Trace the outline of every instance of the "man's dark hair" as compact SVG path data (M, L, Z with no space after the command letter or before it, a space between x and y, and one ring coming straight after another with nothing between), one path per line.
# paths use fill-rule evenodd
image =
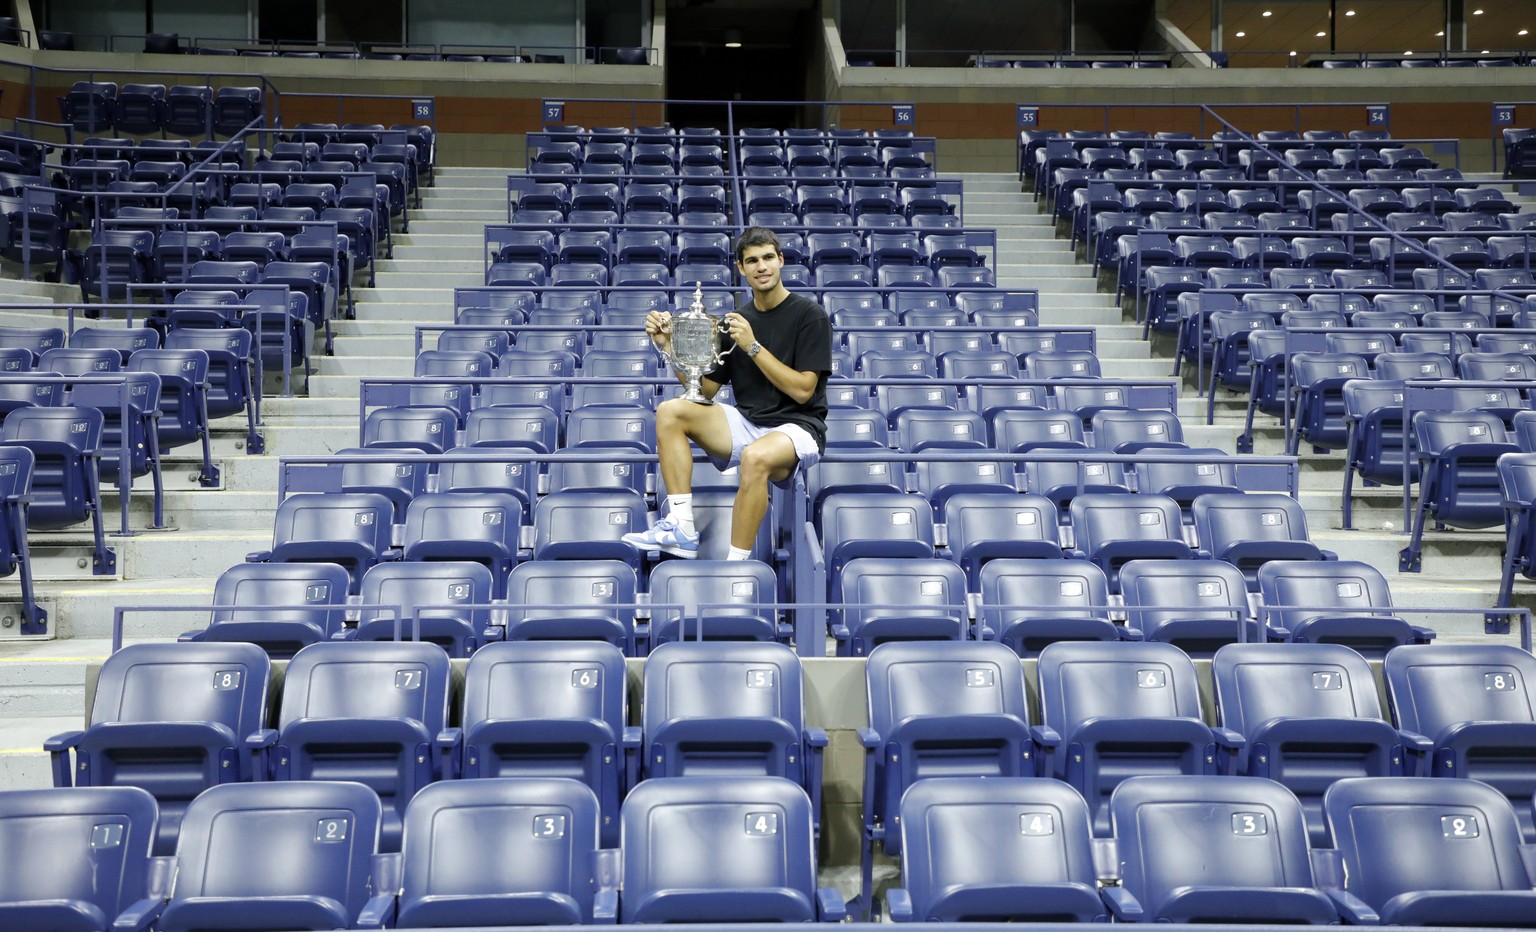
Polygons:
M739 264L746 249L757 246L772 246L776 255L781 255L780 242L777 236L772 230L759 226L753 226L744 231L735 244L735 257Z

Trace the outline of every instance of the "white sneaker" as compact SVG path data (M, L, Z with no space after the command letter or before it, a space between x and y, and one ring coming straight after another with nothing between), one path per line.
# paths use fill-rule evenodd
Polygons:
M699 551L699 536L697 532L690 534L683 532L678 523L670 516L658 520L655 525L645 532L634 532L623 535L623 541L643 550L655 550L674 556L687 559L697 558Z

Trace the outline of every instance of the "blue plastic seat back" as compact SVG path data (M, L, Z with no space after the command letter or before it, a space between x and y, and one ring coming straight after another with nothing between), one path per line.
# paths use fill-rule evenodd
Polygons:
M638 493L628 490L615 490L604 492L582 491L555 491L541 498L535 507L533 555L534 560L568 559L597 560L618 559L637 566L639 554L635 547L621 540L622 535L645 528L647 514L644 501Z
M184 834L177 850L178 879L175 892L155 928L179 932L218 927L235 911L247 922L278 928L350 928L370 896L370 866L379 842L380 800L367 786L352 782L312 781L292 784L257 783L220 786L204 794L189 807ZM249 856L254 849L269 854L256 863Z
M473 654L466 669L461 723L464 731L464 777L564 778L579 781L596 794L600 802L603 845L612 847L618 840L618 811L625 767L623 737L627 719L627 685L623 654L614 645L593 641L549 641L490 643Z
M368 412L361 434L362 446L369 448L408 448L430 453L440 453L455 444L459 419L453 409L435 405L431 406L386 407L376 408Z
M406 814L398 927L414 927L516 924L559 925L593 922L594 883L592 857L599 846L599 807L591 790L566 779L524 778L471 782L443 782L427 787L413 799ZM494 844L497 856L487 858L485 845Z
M1509 645L1443 645L1432 651L1425 645L1411 645L1388 652L1384 675L1398 727L1431 739L1435 748L1420 772L1435 776L1458 776L1487 782L1515 801L1527 842L1535 838L1526 801L1536 790L1536 663L1529 654Z
M34 500L29 509L29 527L36 529L54 529L72 526L88 519L91 508L100 506L94 465L88 456L100 448L105 418L99 409L70 406L48 407L32 406L11 411L0 424L0 442L27 446L34 454L33 492Z
M1455 527L1483 528L1503 523L1504 517L1498 479L1497 460L1503 453L1518 452L1517 446L1509 440L1504 422L1497 414L1487 411L1421 411L1414 414L1413 427L1424 469L1420 506L1430 511L1437 521Z
M341 464L340 490L344 492L369 492L384 495L393 505L392 523L403 524L406 511L411 501L426 490L429 473L429 464L423 460L421 451L404 448L344 448L336 451L338 456L354 456L366 459L362 462Z
M1055 781L1003 778L983 780L935 777L914 783L901 801L902 886L910 900L913 921L1017 921L1082 922L1105 921L1107 911L1097 892L1087 808L1076 791Z
M1109 795L1125 777L1140 774L1198 774L1215 772L1210 730L1204 725L1194 665L1186 653L1168 643L1062 642L1048 645L1041 651L1038 662L1042 724L1061 737L1041 771L1073 784L1088 802L1098 836L1109 834Z
M1169 497L1186 510L1199 495L1215 492L1241 491L1237 484L1236 465L1230 453L1214 448L1190 448L1182 450L1174 449L1156 451L1160 455L1175 454L1177 458L1159 462L1137 462L1134 467L1137 489L1143 493L1155 493Z
M1324 553L1310 541L1304 512L1297 500L1285 494L1250 492L1240 495L1222 493L1202 495L1192 501L1191 514L1201 548L1216 559L1228 562L1240 569L1248 580L1250 588L1257 588L1256 568L1271 560L1318 560Z
M417 627L412 615L417 613L421 640L437 644L454 657L466 657L477 647L489 619L487 610L459 606L487 605L495 594L492 571L483 563L446 560L428 563L404 562L373 565L363 576L360 592L361 601L367 605L388 605L391 609L363 609L356 632L357 640L396 640L412 639Z
M504 577L516 561L523 506L511 493L457 491L421 494L415 497L406 512L402 542L403 559L410 561L471 560L482 563L498 578Z
M788 780L770 777L695 778L645 781L629 793L623 809L623 895L621 899L621 922L695 922L814 921L817 917L816 866L810 802L804 791Z
M973 449L986 447L988 434L985 421L976 412L921 408L909 408L896 414L894 424L900 449L906 452L919 452L930 449Z
M1322 803L1323 795L1337 780L1362 776L1401 776L1405 770L1401 738L1385 718L1371 667L1359 653L1338 644L1230 644L1217 651L1212 666L1221 725L1244 736L1249 742L1236 757L1234 772L1279 781L1301 800L1313 843L1322 847L1328 841Z
M1109 578L1111 591L1118 591L1119 566L1131 559L1167 558L1172 559L1192 559L1194 554L1183 539L1183 520L1178 504L1166 496L1143 494L1132 496L1108 493L1090 493L1073 497L1070 507L1071 522L1074 532L1077 552L1100 566Z
M1029 452L1035 449L1068 446L1086 446L1082 420L1066 412L1038 410L1008 409L995 412L991 420L992 447L1005 452Z
M367 568L382 559L391 544L393 506L387 497L378 493L300 493L286 498L279 504L275 517L273 545L270 558L272 562L335 562L347 567L355 590Z
M156 853L170 853L186 803L213 784L251 777L251 767L242 741L265 724L270 660L260 648L249 644L141 644L127 646L103 662L87 727L75 749L74 783L78 786L141 786L155 795L161 812Z
M482 378L491 376L495 367L494 357L488 352L476 350L439 349L422 350L416 357L413 374L417 377Z
M831 611L829 623L839 642L839 655L864 655L880 643L893 640L960 640L966 636L965 577L958 564L939 558L892 559L869 557L849 559L830 580L830 600L845 607Z
M1121 593L1128 611L1126 625L1141 632L1146 640L1172 643L1192 656L1208 656L1222 645L1236 642L1246 627L1249 640L1257 640L1259 632L1249 615L1246 584L1241 572L1232 564L1217 560L1197 560L1176 562L1136 560L1126 564L1121 571Z
M167 334L164 345L168 349L198 349L206 353L209 361L206 383L208 414L211 419L238 413L244 410L254 389L252 363L254 334L248 330L227 328L222 329L178 328Z
M867 829L895 818L903 791L916 780L940 776L1025 776L1033 772L1028 735L1029 718L1021 664L1017 655L999 643L970 641L888 643L872 650L866 664L866 682L871 731L881 741L865 765L874 768L873 782L866 776L865 820ZM884 850L894 855L900 848L900 832L888 830L884 834Z
M555 410L544 405L499 405L495 407L482 407L471 412L466 420L463 439L466 446L525 447L536 452L545 453L553 452L557 445L559 433L559 424Z
M988 638L997 640L1020 656L1034 656L1048 644L1060 641L1117 640L1117 627L1108 619L1108 582L1102 569L1087 560L993 559L981 567L978 579L981 599L981 622Z
M507 599L513 607L508 610L506 637L510 640L606 640L629 655L634 655L634 607L637 584L633 565L614 559L529 560L514 567L507 581Z
M778 580L771 566L759 561L674 560L661 563L651 571L648 587L653 605L673 604L681 606L682 618L671 610L652 610L651 641L653 645L699 637L702 624L702 637L707 640L774 640L780 636L776 614Z
M257 564L248 563L231 566L216 581L213 597L214 610L209 627L198 634L203 642L233 641L258 644L273 657L289 657L304 646L331 638L343 629L344 614L341 610L349 588L349 577L344 566L322 563Z
M89 376L106 375L120 371L124 367L121 355L115 348L79 348L72 346L67 348L61 347L44 350L39 357L36 368L41 371L58 373L65 376Z
M134 476L148 475L157 464L151 454L156 419L161 409L161 379L153 372L124 373L121 383L83 383L72 386L69 395L71 406L100 410L103 420L99 465L101 479L111 480L117 477L126 432L130 474ZM125 425L122 414L126 395L128 420Z
M408 642L329 643L314 644L297 653L286 669L271 777L281 781L354 780L368 786L385 804L383 835L385 850L398 850L403 812L412 794L437 777L440 768L434 744L448 721L449 656L436 644Z
M647 658L644 674L642 720L645 777L756 775L785 777L803 785L809 771L803 741L802 666L791 648L781 644L702 644L695 642L678 642L659 645Z
M1281 785L1260 779L1224 776L1145 776L1128 779L1116 790L1112 803L1114 829L1120 854L1123 888L1141 903L1147 920L1182 922L1281 922L1323 924L1339 921L1330 899L1315 888L1304 820L1296 798Z
M1409 925L1456 924L1472 916L1490 925L1529 926L1536 894L1520 853L1521 831L1508 802L1494 789L1473 780L1440 780L1392 777L1342 780L1327 793L1324 804L1335 848L1341 853L1345 871L1345 888L1379 913L1382 924Z
M1176 413L1170 411L1105 409L1094 414L1092 418L1093 445L1098 449L1118 453L1135 453L1148 448L1180 446L1184 445L1182 425Z
M643 452L653 452L656 444L655 414L648 409L638 406L614 406L587 407L571 411L567 418L565 428L565 448L570 449L584 446L627 447Z
M948 546L953 557L967 574L971 589L975 592L982 566L989 560L1000 557L1055 559L1061 556L1057 510L1050 500L1042 496L1025 493L997 494L991 491L963 490L951 495L946 502L945 513Z
M157 808L149 793L133 787L12 790L0 795L0 847L13 852L48 852L48 856L18 857L0 879L0 922L15 932L51 932L62 929L107 929L123 911L146 894L149 858L156 833Z
M837 576L848 561L858 557L932 557L934 552L933 519L932 510L925 499L918 495L903 493L838 491L827 495L822 503L820 517L823 546L829 570L829 582L835 589Z
M1339 643L1378 657L1383 651L1414 640L1414 631L1391 611L1392 601L1385 577L1374 566L1356 561L1303 562L1277 561L1264 564L1258 569L1259 601L1265 609L1258 616L1262 625L1284 627L1292 640L1316 643Z

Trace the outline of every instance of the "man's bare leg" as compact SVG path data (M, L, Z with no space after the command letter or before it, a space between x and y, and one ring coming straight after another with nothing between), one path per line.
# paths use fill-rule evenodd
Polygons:
M775 431L761 437L744 448L741 459L739 487L735 498L732 517L731 546L740 550L751 550L768 506L768 482L781 481L791 475L799 462L792 439L783 433Z

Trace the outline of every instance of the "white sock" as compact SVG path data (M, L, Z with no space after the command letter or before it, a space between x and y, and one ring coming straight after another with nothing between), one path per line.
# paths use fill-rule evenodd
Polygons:
M732 561L743 561L751 559L751 553L750 549L744 549L733 547L729 548L727 560Z
M668 496L669 514L684 533L691 535L696 533L692 508L692 498L691 494Z

